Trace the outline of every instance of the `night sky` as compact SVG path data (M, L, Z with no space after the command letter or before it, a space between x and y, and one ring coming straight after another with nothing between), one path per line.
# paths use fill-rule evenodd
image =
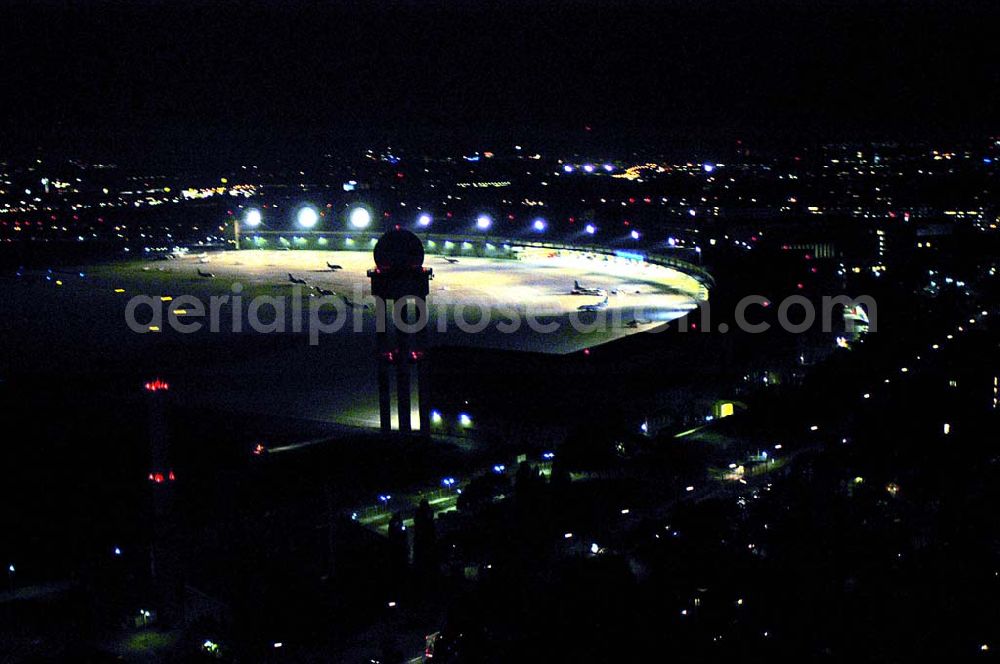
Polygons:
M443 136L462 142L516 139L573 140L591 126L590 134L609 143L650 138L702 140L748 135L784 139L851 136L967 134L995 130L1000 109L1000 72L995 55L995 31L1000 15L996 2L724 2L606 2L579 0L570 2L255 3L251 2L8 3L0 27L2 45L0 135L11 148L59 143L95 149L171 149L196 154L201 146L222 141L248 151L281 152L306 136L340 140L437 141Z

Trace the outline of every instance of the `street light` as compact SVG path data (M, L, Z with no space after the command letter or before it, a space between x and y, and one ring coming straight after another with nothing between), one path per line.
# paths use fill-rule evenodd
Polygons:
M545 220L541 218L538 218L534 220L532 225L535 231L542 232L546 230L546 224Z
M432 222L432 216L428 213L424 212L417 216L417 224L421 227L428 227Z
M296 219L299 226L305 229L311 229L319 222L319 213L312 207L307 205L298 210Z
M371 222L371 214L369 210L362 206L357 206L350 211L348 219L351 226L356 229L363 229L368 227Z
M244 219L245 226L253 228L259 226L262 222L262 214L260 210L255 208L251 208L246 213Z
M597 227L592 224L587 224L585 228L585 232L590 235L594 235L596 232L596 228Z
M476 224L477 228L484 231L489 229L492 224L492 220L489 215L482 214L477 217Z

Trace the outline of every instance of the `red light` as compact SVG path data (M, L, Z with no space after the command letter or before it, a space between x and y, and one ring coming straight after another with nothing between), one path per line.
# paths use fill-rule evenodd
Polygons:
M804 259L807 261L812 260L812 255L807 253L807 254L804 255Z
M764 308L768 308L770 305L771 304L769 300L765 300L762 304L762 305Z
M814 267L811 268L811 272L814 274L818 273L818 268L814 266Z
M758 237L755 235L751 236L751 242L756 242L758 241Z
M147 391L151 392L164 391L169 390L169 384L159 379L155 379L155 380L145 383L144 387Z
M176 477L174 471L170 470L168 473L168 480L172 482L176 480Z
M265 448L263 444L259 443L254 447L253 452L253 454L259 456L263 455Z
M589 348L585 348L583 351L583 353L585 356L589 356L591 354L591 350Z
M398 179L403 179L405 176L403 172L398 172L397 171L396 176Z
M149 480L155 482L153 483L159 484L163 483L165 479L163 473L158 472L156 473L151 473L149 476Z
M804 288L804 284L800 282L796 284L797 289L801 290Z
M421 360L424 356L424 351L410 351L410 358L412 362L417 362Z
M691 323L690 328L690 329L695 330L699 329L696 323Z

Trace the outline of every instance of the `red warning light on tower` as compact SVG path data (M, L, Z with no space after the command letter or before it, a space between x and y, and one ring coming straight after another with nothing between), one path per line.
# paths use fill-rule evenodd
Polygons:
M150 392L165 391L169 390L169 384L166 382L159 379L155 379L155 380L145 383L144 388Z

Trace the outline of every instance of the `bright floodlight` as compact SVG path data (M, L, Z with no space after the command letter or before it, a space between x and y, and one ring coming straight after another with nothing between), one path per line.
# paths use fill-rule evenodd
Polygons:
M573 171L574 170L573 166L569 164L565 164L563 167L564 172L569 173Z
M316 210L308 205L300 209L297 214L297 222L300 227L307 229L314 227L319 222L319 216Z
M246 211L244 222L249 227L254 227L259 226L262 222L262 215L260 209L253 208Z
M603 164L603 168L606 172L610 172L614 170L614 166L609 163Z
M707 173L712 173L715 169L715 168L714 164L709 163L705 163L703 166L703 170Z
M492 219L487 215L483 214L478 217L476 221L477 228L481 230L485 230L489 229L492 223Z
M349 214L349 222L351 226L357 229L362 229L368 227L371 222L371 214L365 207L358 206L351 210Z
M417 221L418 225L422 227L426 227L430 225L432 221L431 215L427 213L422 213L418 216Z
M534 220L533 224L533 228L537 231L541 232L546 229L546 223L543 219L539 218Z
M585 228L586 233L592 235L596 233L596 227L592 224L587 224Z
M588 173L593 173L595 169L594 165L588 163L583 166L584 171Z
M636 230L632 230L630 234L632 239L637 241L640 237L640 233Z

